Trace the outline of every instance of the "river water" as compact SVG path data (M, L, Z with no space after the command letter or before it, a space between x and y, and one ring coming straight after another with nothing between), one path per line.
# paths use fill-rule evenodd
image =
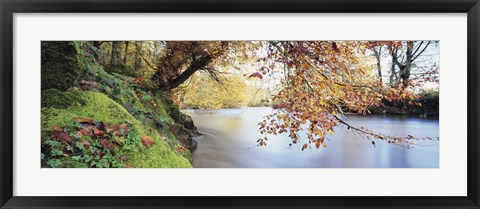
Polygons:
M185 113L191 116L202 135L198 137L198 147L193 153L193 167L206 168L439 168L439 140L420 141L411 148L389 144L383 141L376 141L375 148L368 139L357 135L343 126L336 127L334 136L330 136L326 141L327 147L318 149L314 148L301 151L302 143L295 144L289 147L290 139L287 134L269 136L268 146L256 147L256 140L264 135L259 134L257 124L266 115L271 114L274 110L267 107L255 107L251 108L212 110L184 110ZM376 132L401 136L412 135L418 137L439 137L439 119L429 119L417 117L389 116L349 116L347 120L351 124L358 127L362 126Z

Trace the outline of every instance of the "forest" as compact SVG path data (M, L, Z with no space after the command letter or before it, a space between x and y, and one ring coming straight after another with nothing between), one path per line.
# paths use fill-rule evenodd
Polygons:
M41 168L179 168L204 167L356 167L438 167L439 67L439 41L414 41L41 41ZM346 149L346 140L360 156L364 148L378 156L383 148L392 153L388 165L373 159L356 162L356 157L336 164L327 163L319 164L318 156L322 155L327 159L339 154L324 154ZM400 156L413 152L404 150L415 150L432 161L428 164L410 164ZM257 162L268 156L277 156L282 162ZM377 124L393 123L389 128Z

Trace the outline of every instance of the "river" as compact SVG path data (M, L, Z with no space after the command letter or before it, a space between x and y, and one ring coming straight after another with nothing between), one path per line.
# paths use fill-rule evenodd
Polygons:
M204 168L439 168L439 140L420 141L410 149L377 140L375 148L367 138L360 137L344 126L340 126L335 129L335 134L326 140L327 147L318 149L314 148L301 151L302 143L289 146L290 140L287 134L269 136L268 146L256 147L256 140L262 136L258 131L257 123L262 120L262 117L273 112L273 109L266 107L251 107L253 108L210 110L184 110L185 114L191 115L202 136L197 137L198 147L193 153L193 167ZM385 134L391 134L401 136L411 135L419 137L439 137L439 120L417 117L393 116L349 116L347 120L351 124L359 127L363 126L371 130Z

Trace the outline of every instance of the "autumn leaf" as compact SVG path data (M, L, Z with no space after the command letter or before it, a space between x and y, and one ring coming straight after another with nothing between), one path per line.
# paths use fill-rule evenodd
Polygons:
M91 123L95 120L92 118L74 118L73 121L80 123Z
M91 146L91 143L89 141L83 140L79 142L81 143L79 144L83 144L81 145L88 147L86 146Z
M257 77L255 78L263 79L263 77L260 73L256 72L254 73L253 73L248 77L250 78Z
M332 47L335 52L340 53L340 51L336 43L337 42L332 42Z
M182 146L177 146L177 148L176 148L179 153L182 154L186 151L186 148Z
M52 130L57 131L62 131L63 129L58 125L54 125L53 127L52 125Z
M80 135L89 136L90 136L91 132L90 130L83 128L82 128L78 131L82 134Z
M154 144L154 142L152 138L148 136L144 136L142 139L142 143L146 146L150 146Z
M92 128L94 135L99 135L103 133L103 132L98 129L97 127L94 127Z
M105 148L113 151L115 147L115 146L116 145L111 142L107 140L103 139L101 139L99 143L101 146Z
M72 138L66 133L62 131L54 131L53 134L53 138L61 141L65 143L70 143L72 140Z
M316 148L319 149L319 148L322 143L321 144L320 140L317 140L315 143Z

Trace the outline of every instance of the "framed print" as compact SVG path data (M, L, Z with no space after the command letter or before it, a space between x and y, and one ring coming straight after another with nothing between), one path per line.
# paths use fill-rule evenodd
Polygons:
M242 1L147 1L113 0L80 2L54 1L2 1L1 66L1 197L2 208L211 208L372 208L478 208L478 111L479 1L350 1L295 1L269 0L252 2Z

